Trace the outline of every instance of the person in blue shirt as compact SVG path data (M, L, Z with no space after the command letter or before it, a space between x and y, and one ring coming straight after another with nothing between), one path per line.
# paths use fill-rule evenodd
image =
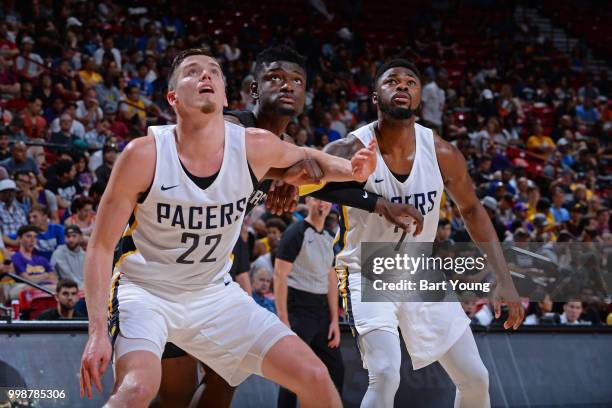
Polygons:
M556 224L562 224L570 220L570 216L568 210L562 206L565 198L565 193L560 187L555 187L553 194L553 204L550 209L553 215Z
M64 232L64 227L61 225L49 223L49 210L45 207L35 203L30 209L28 216L29 222L40 230L37 236L37 243L35 249L36 254L50 260L53 253L58 246L65 243Z
M154 88L152 83L145 79L148 72L148 68L145 62L141 62L138 66L138 77L131 79L128 83L128 85L134 85L138 87L140 92L143 97L150 98L153 93Z
M576 118L580 121L585 123L589 125L592 125L600 119L600 115L594 106L591 98L585 97L583 104L576 106Z
M269 292L272 280L270 274L266 269L261 268L256 270L255 270L251 278L252 296L256 303L273 313L276 314L276 309L274 301L264 295Z

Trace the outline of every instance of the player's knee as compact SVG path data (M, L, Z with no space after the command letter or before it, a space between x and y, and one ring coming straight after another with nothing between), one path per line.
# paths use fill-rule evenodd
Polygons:
M132 384L126 387L120 387L119 389L124 391L123 394L128 395L130 400L135 403L148 405L156 396L159 387L151 382L141 382Z
M305 367L302 378L305 389L310 390L314 388L323 388L331 384L331 379L327 368L322 362L317 360L313 360Z
M382 364L375 369L369 369L370 384L376 386L380 386L386 389L391 390L396 390L399 388L400 380L400 376L399 367L393 364L389 363L387 364Z
M489 387L489 377L488 370L483 365L476 370L472 370L467 376L466 379L459 384L458 385L459 388L464 391L477 392L487 392Z

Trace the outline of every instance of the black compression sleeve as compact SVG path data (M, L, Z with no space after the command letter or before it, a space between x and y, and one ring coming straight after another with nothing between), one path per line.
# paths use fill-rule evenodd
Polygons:
M363 190L365 183L349 182L335 183L328 183L322 188L309 194L314 197L322 200L350 207L356 208L370 212L374 212L377 200L380 195Z

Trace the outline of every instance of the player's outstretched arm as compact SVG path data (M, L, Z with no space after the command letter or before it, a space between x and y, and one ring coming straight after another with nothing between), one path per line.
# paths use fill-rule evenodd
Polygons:
M247 128L246 133L247 157L253 171L258 179L262 179L271 168L287 168L302 160L308 159L310 157L316 160L323 172L321 180L330 181L365 181L375 168L376 160L374 149L375 144L359 150L350 160L332 156L326 153L313 149L300 147L281 141L269 131L255 128Z
M111 347L107 332L107 309L114 248L126 226L130 216L136 205L140 193L148 189L154 176L155 166L155 145L152 137L144 137L132 141L120 156L113 168L109 182L101 199L96 218L96 225L89 241L84 268L84 281L89 320L89 338L82 356L80 379L82 397L86 394L91 399L93 383L102 392L101 378L111 358Z
M523 321L524 313L518 294L515 288L496 233L490 219L475 193L472 180L468 173L466 161L461 153L457 148L436 135L435 140L437 158L444 182L445 187L453 201L456 203L465 222L466 228L471 238L487 256L496 275L497 283L493 297L496 318L501 315L501 303L506 302L509 307L509 317L504 324L505 329L512 327L516 330Z

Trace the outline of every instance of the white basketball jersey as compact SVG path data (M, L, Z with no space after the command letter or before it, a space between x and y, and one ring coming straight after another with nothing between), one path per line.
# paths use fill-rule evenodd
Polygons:
M364 189L382 196L392 202L414 205L424 216L423 232L415 238L410 232L403 242L433 242L435 238L439 219L440 202L444 188L443 180L438 166L432 130L415 123L416 149L413 165L409 176L404 182L400 182L387 166L377 146L377 163L375 171L369 176ZM355 272L360 273L361 242L398 242L403 233L381 215L350 207L343 207L338 239L342 249L336 257L336 267L347 267L351 275ZM373 138L374 140L376 121L351 132L367 147Z
M137 205L126 230L122 244L122 254L116 266L130 281L145 284L161 284L165 287L174 287L180 290L198 289L205 285L221 282L231 266L230 255L240 232L247 200L254 188L247 160L245 144L245 129L225 121L225 139L222 165L213 183L204 190L197 186L186 173L179 159L175 138L175 125L149 127L149 135L154 135L157 153L154 179L147 195L143 202Z

